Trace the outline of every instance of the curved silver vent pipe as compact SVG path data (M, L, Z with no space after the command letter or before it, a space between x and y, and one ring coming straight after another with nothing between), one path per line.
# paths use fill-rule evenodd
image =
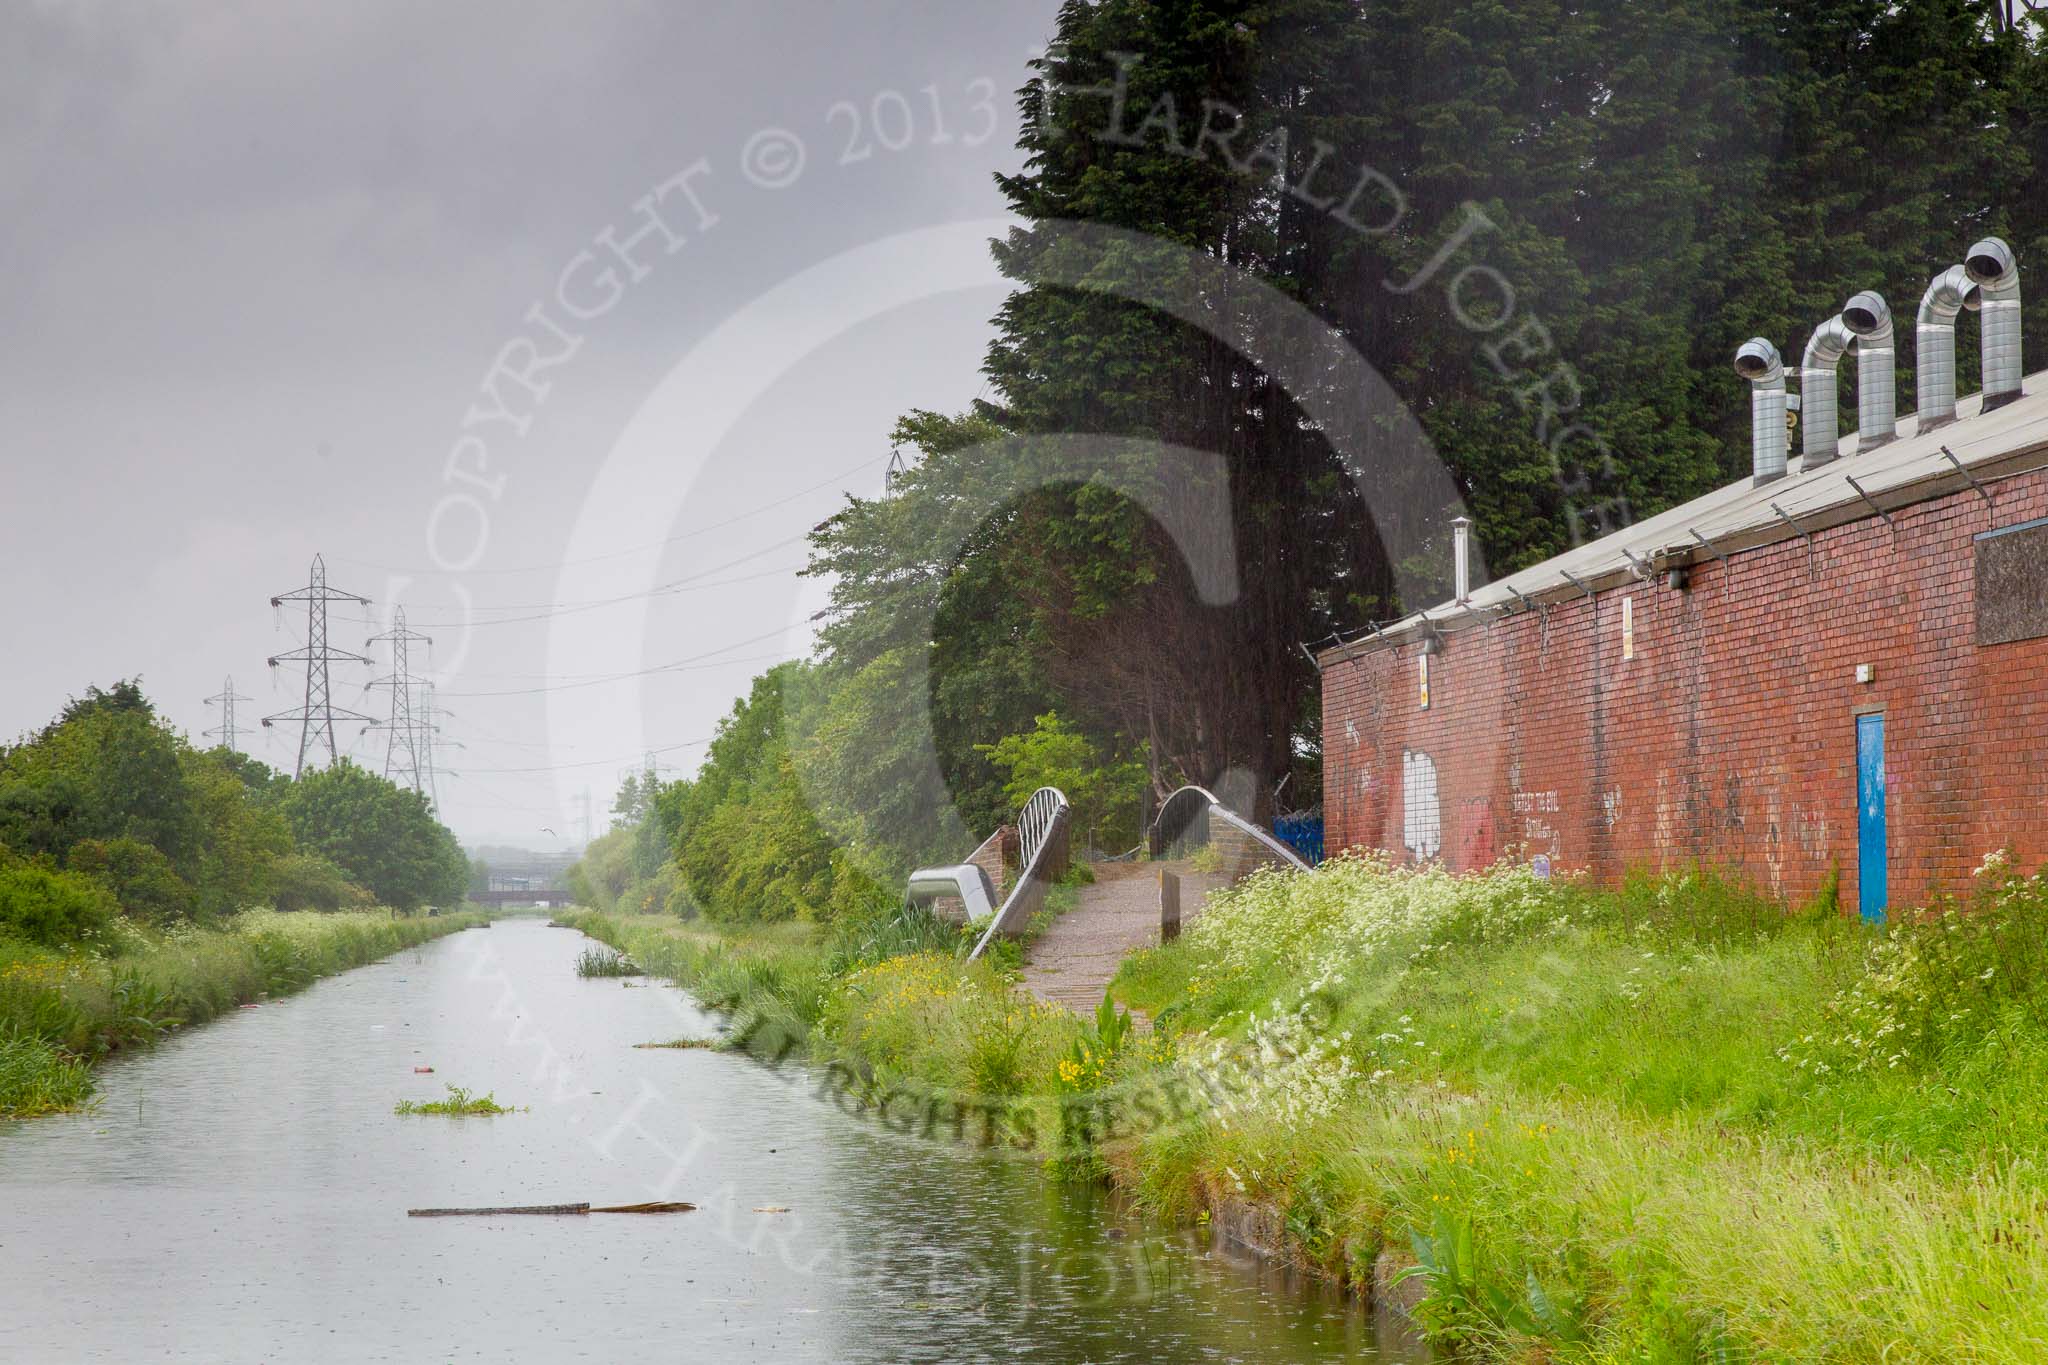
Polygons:
M1803 469L1811 469L1836 460L1839 450L1838 391L1837 366L1856 339L1839 313L1821 324L1810 337L1801 362L1801 413Z
M1757 336L1742 345L1734 356L1734 370L1752 384L1752 409L1753 486L1761 486L1784 476L1787 472L1788 436L1786 419L1787 399L1785 372L1779 352L1769 340Z
M1849 299L1839 317L1855 337L1858 363L1858 452L1864 452L1888 443L1896 438L1896 357L1894 324L1887 304L1876 291L1863 291Z
M1963 265L1957 264L1934 276L1922 298L1916 321L1916 393L1917 431L1924 432L1956 421L1957 381L1955 351L1955 325L1960 310L1978 307L1978 288Z
M2022 389L2021 302L2017 259L2009 245L1998 237L1988 237L1974 244L1965 257L1964 268L1970 280L1980 287L1983 412L1989 412L2018 398Z

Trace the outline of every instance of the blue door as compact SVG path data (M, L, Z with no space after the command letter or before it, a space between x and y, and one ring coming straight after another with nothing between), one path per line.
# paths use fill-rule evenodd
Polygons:
M1886 786L1884 756L1884 727L1882 714L1857 716L1856 731L1858 818L1858 874L1860 915L1867 922L1882 923L1887 901L1887 865Z

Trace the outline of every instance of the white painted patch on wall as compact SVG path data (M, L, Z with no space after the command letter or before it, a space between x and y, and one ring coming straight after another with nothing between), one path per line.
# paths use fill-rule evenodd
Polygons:
M1426 752L1403 750L1403 846L1418 859L1434 858L1441 850L1442 828L1437 772L1432 758Z

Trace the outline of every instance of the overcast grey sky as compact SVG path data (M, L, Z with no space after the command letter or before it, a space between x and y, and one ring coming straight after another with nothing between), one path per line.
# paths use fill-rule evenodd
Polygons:
M333 644L361 652L396 600L435 642L429 662L447 706L443 814L466 840L545 845L579 831L586 786L599 830L620 770L648 748L682 771L755 671L804 647L819 588L796 580L804 531L851 492L879 488L892 418L910 407L959 408L974 397L999 291L979 243L1002 206L990 174L1016 167L1014 91L1050 31L1056 1L750 3L9 5L0 20L0 500L7 506L0 734L37 727L85 685L137 674L172 722L195 733L218 721L201 700L235 677L245 749L289 770L297 731L254 722L299 704L300 674L264 661L301 643L305 615L268 606L324 553L331 583L376 601L333 613ZM362 688L379 663L335 668L336 702L375 714L388 704ZM549 611L681 581L680 591L565 614ZM357 755L381 766L383 733L347 725Z

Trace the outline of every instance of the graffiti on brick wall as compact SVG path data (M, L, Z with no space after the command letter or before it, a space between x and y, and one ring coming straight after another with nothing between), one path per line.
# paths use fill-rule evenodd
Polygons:
M1528 852L1547 852L1555 856L1561 851L1558 831L1549 817L1558 814L1561 808L1558 793L1554 790L1516 791L1511 793L1511 806L1515 814L1520 817L1522 842Z
M1404 750L1402 774L1403 798L1403 845L1417 859L1435 858L1442 848L1442 822L1436 765L1430 755L1424 752Z
M1807 858L1818 862L1829 854L1829 823L1822 807L1796 807L1791 822L1793 839Z
M1622 790L1617 786L1605 792L1602 797L1603 816L1606 828L1611 832L1620 821L1622 810Z

